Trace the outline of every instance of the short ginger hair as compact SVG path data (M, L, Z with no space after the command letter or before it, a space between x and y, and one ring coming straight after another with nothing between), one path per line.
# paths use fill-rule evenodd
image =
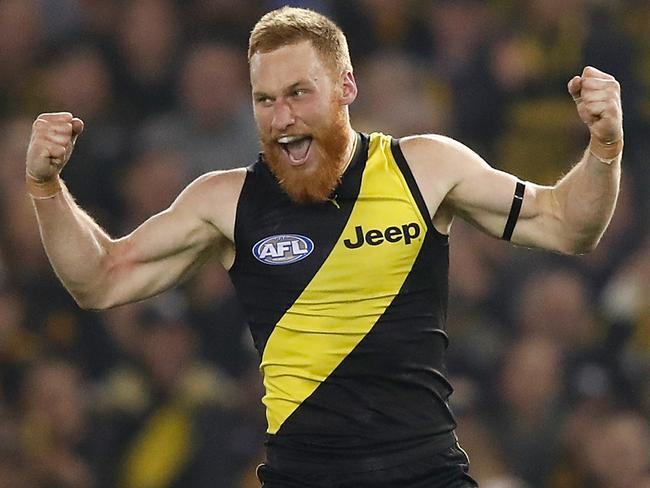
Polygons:
M248 56L249 64L253 54L270 52L281 47L298 43L304 41L309 41L326 64L337 73L352 71L352 67L346 38L342 30L331 20L325 16L312 10L285 6L267 13L257 22L252 31L249 40Z

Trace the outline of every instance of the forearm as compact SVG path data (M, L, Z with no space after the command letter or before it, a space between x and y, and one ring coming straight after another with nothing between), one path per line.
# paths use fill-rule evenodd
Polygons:
M65 287L82 307L92 307L93 296L101 292L103 269L111 242L109 236L100 228L98 224L75 203L73 198L63 185L61 191L47 198L32 198L41 236L46 253L55 272Z
M609 74L589 66L584 68L581 76L575 76L568 82L568 89L575 103L579 116L589 129L591 138L589 146L582 159L554 188L554 196L558 203L560 220L568 245L568 252L580 254L592 250L598 243L611 219L615 207L619 189L623 140L622 114L619 83Z
M620 147L612 147L609 152L592 142L580 162L553 187L553 196L567 241L567 252L581 254L592 250L598 243L609 223L613 214L618 196L621 171L621 158L622 142Z

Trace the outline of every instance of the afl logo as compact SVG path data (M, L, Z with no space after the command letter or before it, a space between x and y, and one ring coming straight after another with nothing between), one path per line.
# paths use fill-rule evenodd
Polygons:
M293 234L281 234L267 237L257 242L253 247L252 252L256 259L265 264L272 265L287 265L301 260L307 257L313 251L314 247L313 241L307 237Z

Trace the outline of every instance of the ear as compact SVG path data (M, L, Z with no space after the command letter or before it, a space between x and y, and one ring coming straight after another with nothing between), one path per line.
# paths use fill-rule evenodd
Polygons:
M358 91L356 83L354 76L352 72L346 70L341 76L341 94L340 101L341 105L349 105L353 103L357 96Z

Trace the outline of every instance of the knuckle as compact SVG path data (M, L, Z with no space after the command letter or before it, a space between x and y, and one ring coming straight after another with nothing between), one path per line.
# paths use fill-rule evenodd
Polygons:
M42 113L38 115L37 120L43 120L49 122L71 122L73 118L72 114L68 112L45 112L47 113Z
M588 90L593 88L594 86L595 79L593 78L583 78L582 84L581 87L583 90L586 89Z
M38 117L38 119L41 119L48 122L56 119L57 115L56 113L47 112L45 113L41 113Z
M69 122L60 122L51 124L50 128L50 132L53 134L70 136L72 133L72 124Z

